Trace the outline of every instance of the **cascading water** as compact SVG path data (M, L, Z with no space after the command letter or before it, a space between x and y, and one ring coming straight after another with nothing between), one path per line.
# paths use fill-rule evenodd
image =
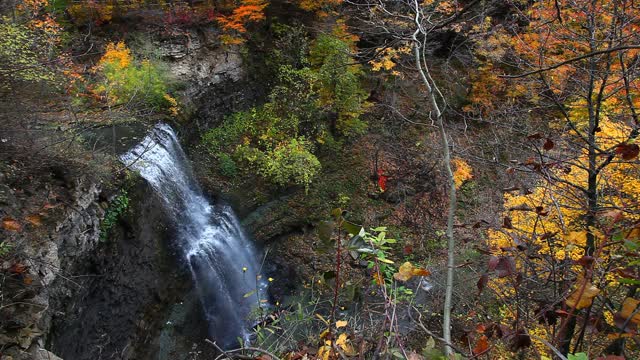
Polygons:
M176 245L181 249L184 260L190 269L210 328L210 335L223 347L233 346L239 337L248 341L247 318L252 309L258 306L266 285L260 279L256 254L251 242L244 234L235 216L230 207L210 204L203 194L193 175L187 159L172 128L165 124L158 124L141 142L121 157L121 161L130 168L136 170L153 188L163 202L174 221L177 232Z

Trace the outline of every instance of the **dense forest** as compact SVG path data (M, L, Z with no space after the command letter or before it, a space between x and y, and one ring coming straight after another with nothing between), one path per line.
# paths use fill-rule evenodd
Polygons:
M341 360L358 359L598 359L640 359L640 39L640 4L629 0L0 0L0 360L179 359Z

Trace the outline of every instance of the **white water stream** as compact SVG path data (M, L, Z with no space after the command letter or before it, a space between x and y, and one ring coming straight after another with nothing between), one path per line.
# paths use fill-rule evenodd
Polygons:
M236 217L229 206L211 204L203 195L199 185L194 179L189 163L173 129L165 124L157 124L143 141L121 156L121 161L130 168L138 172L153 188L162 201L172 219L177 232L175 243L182 251L183 260L191 271L210 329L210 336L223 347L235 346L238 338L248 341L248 323L247 319L251 311L259 306L259 302L265 292L266 284L259 279L259 264L252 243L243 232Z

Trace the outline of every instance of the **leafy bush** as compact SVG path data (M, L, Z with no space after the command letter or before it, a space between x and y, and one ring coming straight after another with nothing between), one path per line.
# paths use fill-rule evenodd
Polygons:
M217 159L222 175L233 173L236 165L243 170L253 170L273 183L283 186L291 184L302 185L307 189L322 166L313 152L320 146L330 151L337 151L341 141L333 137L332 130L336 129L339 137L350 137L364 133L367 124L359 118L365 112L367 92L363 88L360 81L360 67L352 64L351 48L353 40L335 35L322 35L316 40L307 60L292 60L279 67L277 81L271 90L268 103L245 112L239 112L228 118L219 127L209 130L203 137L203 145ZM297 34L287 41L294 42L300 40L301 35ZM297 68L308 64L313 66ZM284 55L279 52L276 57Z
M54 72L42 64L46 61L46 54L42 53L43 46L39 46L37 41L38 37L36 33L24 25L13 23L7 18L0 18L0 65L0 89L6 90L13 82L50 82L54 80Z
M237 175L237 167L235 162L228 153L222 153L218 155L219 168L221 173L225 176L231 177Z
M366 112L368 105L365 101L369 93L363 88L360 79L362 72L360 65L353 65L353 60L351 54L351 47L349 41L334 35L320 35L312 47L310 53L310 61L318 75L320 86L321 104L330 111L336 113L338 117L336 125L339 132L345 136L356 136L364 133L367 127L366 123L359 118Z
M288 142L283 143L267 153L260 165L260 173L273 182L280 185L285 185L289 183L294 183L298 185L304 185L306 190L313 179L319 171L321 167L320 163L316 157L311 152L312 145L302 137L292 139Z
M108 44L104 55L95 70L103 77L103 81L96 87L95 91L103 96L110 105L134 105L143 103L157 110L167 109L174 114L177 112L177 101L168 94L169 88L169 79L164 70L157 64L153 63L149 60L135 61L130 51L123 42Z

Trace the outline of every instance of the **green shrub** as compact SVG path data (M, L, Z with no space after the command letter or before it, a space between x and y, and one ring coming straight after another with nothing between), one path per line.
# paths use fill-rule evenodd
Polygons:
M265 155L259 167L259 172L266 178L279 185L285 185L292 183L305 186L307 190L312 180L320 170L321 166L319 161L311 151L312 146L305 138L300 137L281 144Z
M336 127L341 134L348 137L363 134L367 127L366 123L359 117L366 112L368 105L365 101L369 94L362 86L360 78L362 74L361 66L353 64L350 45L347 41L331 35L320 35L312 47L310 53L310 61L318 76L320 87L321 103L338 116Z
M120 217L127 209L129 205L129 198L127 192L123 189L121 193L111 200L107 209L104 217L100 225L100 241L106 241L110 230L117 222Z
M217 156L219 165L220 173L228 177L232 177L237 175L237 167L235 162L228 153L222 153Z
M360 66L354 65L351 53L352 43L337 36L321 35L315 42L309 54L309 60L299 61L289 61L279 67L276 85L271 88L268 102L261 106L237 113L225 119L219 127L209 130L203 137L203 144L209 153L217 159L221 174L227 176L237 170L254 171L273 183L283 186L293 184L302 185L307 189L315 176L319 173L321 166L314 152L319 146L325 151L339 151L343 138L364 134L367 124L359 118L366 110L367 92L362 88ZM297 67L311 64L311 67Z

